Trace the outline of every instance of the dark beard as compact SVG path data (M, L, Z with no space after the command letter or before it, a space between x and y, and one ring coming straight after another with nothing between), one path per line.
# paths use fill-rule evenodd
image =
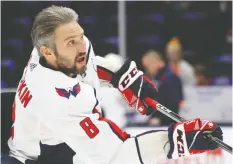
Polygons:
M77 73L75 68L63 68L65 67L58 66L57 70L63 72L63 73L68 75L71 74L79 74Z
M86 69L86 68L85 66L84 70L80 71L77 71L75 67L71 68L65 68L61 66L58 66L57 70L63 72L65 74L70 76L71 74L71 76L81 74L81 75L85 73Z
M67 75L73 77L73 76L77 76L78 74L82 74L81 75L85 73L86 69L86 67L82 70L81 71L77 71L76 66L75 68L75 63L73 67L69 68L65 67L61 62L58 62L57 65L57 70L62 72ZM59 59L59 54L56 48L55 49L55 54L57 57L58 61L62 61L63 60ZM75 60L76 62L77 58L77 56Z

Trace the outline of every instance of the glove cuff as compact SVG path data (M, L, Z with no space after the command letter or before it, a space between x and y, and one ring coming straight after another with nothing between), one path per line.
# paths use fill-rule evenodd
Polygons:
M174 151L174 146L173 135L173 131L175 124L174 123L172 124L168 127L168 137L170 145L170 148L168 153L167 156L168 159L172 159L172 155Z
M191 155L190 154L187 144L185 128L183 123L179 123L177 124L172 124L168 129L168 136L170 144L170 148L169 152L167 156L169 158L176 159L180 157L187 156Z

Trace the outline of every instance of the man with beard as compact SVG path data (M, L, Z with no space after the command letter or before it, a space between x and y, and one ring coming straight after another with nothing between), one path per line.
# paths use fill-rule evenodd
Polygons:
M12 135L8 142L10 149L10 156L12 163L18 164L22 163L29 164L115 164L123 163L142 164L154 163L161 158L177 158L181 156L190 155L194 153L201 153L211 149L216 149L215 145L211 144L202 137L194 137L196 133L201 136L203 131L210 131L215 136L222 139L222 134L221 130L214 122L197 119L170 125L168 131L151 131L135 136L131 136L121 130L115 123L101 116L101 103L99 93L99 78L104 79L109 82L121 92L129 104L134 107L139 113L148 115L152 112L147 109L147 105L143 102L146 97L155 98L157 92L155 88L148 79L144 78L143 73L137 69L135 62L131 61L127 61L123 65L107 70L108 66L113 64L106 61L100 57L96 58L93 51L90 41L84 35L84 31L77 21L79 17L74 10L65 7L51 6L41 11L36 17L33 24L31 35L34 47L31 57L25 69L17 90L13 106L13 115Z

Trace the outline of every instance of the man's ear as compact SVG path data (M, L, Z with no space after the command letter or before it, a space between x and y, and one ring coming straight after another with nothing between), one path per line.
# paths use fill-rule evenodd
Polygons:
M46 58L51 57L53 55L53 51L49 48L45 46L41 46L40 49L40 53Z

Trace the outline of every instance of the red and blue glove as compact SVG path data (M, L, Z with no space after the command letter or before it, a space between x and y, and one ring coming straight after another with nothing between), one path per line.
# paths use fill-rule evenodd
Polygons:
M218 138L221 140L223 140L222 132L221 128L217 126L214 122L211 121L201 120L198 118L195 119L175 124L171 124L168 129L168 136L170 145L170 149L168 155L166 156L170 159L176 159L183 156L188 156L194 154L198 154L203 153L207 151L216 149L217 147L215 144L210 141L205 137L202 135L209 133L213 136Z

